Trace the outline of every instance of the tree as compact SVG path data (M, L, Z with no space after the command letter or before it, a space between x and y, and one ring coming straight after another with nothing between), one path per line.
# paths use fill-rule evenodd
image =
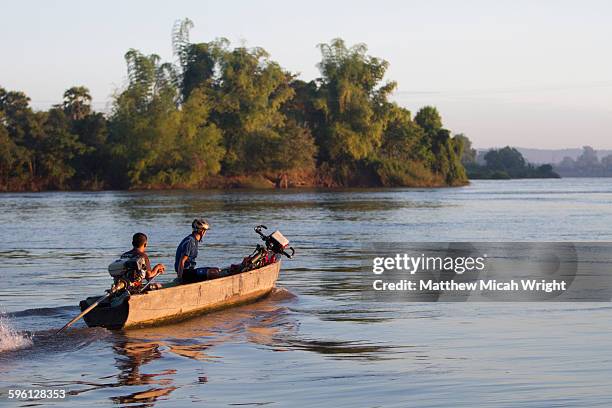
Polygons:
M325 122L325 115L319 110L317 101L319 89L315 80L307 82L297 79L293 79L289 84L293 91L294 95L284 103L281 109L288 119L292 120L300 126L310 129L310 131L315 133L319 131Z
M204 85L211 86L214 79L215 71L225 50L229 46L229 42L223 38L207 43L191 43L189 40L189 33L194 24L190 19L176 20L174 27L172 42L174 55L178 58L180 77L179 81L182 100L186 100L193 90Z
M521 170L526 166L526 162L523 156L517 149L508 146L497 150L491 150L485 154L484 158L488 167L493 170L502 170L506 171Z
M379 159L376 166L382 185L389 186L423 186L442 183L442 180L433 175L428 165L433 159L431 152L424 143L425 131L411 119L411 112L392 103L389 109L383 136L383 142L378 154Z
M36 116L29 106L30 98L21 92L7 91L0 87L0 111L3 115L3 122L10 136L16 143L28 146L33 147L39 125L36 121Z
M42 127L42 115L34 113L29 106L30 98L21 92L7 91L0 87L0 112L2 116L2 121L12 145L16 146L16 150L11 148L11 151L18 152L19 159L16 163L20 163L24 166L18 173L18 177L22 179L23 184L29 183L31 188L36 188L33 184L37 173L37 168L36 153L43 134Z
M161 63L159 56L154 54L147 56L132 48L125 55L127 66L129 83L124 90L115 96L109 129L109 141L112 145L111 153L116 164L111 170L110 180L113 185L122 188L147 185L155 180L155 174L159 171L160 159L166 159L165 149L175 146L174 142L178 131L179 118L177 108L179 94L176 85L174 68L166 63Z
M265 154L267 149L252 149L257 146L264 147L274 139L284 125L286 118L280 109L282 105L293 96L293 90L288 86L292 75L282 70L277 63L269 60L266 51L260 48L248 49L241 47L224 53L220 63L219 81L214 88L215 108L212 114L213 121L224 130L224 135L227 152L224 161L224 171L228 174L240 174L246 172L259 171L254 166L253 158Z
M173 167L183 169L179 179L185 180L190 185L196 185L205 181L208 176L218 174L221 169L221 161L224 155L223 139L221 130L213 123L208 120L213 105L202 89L196 88L191 93L183 106L177 141L177 162L173 163Z
M70 120L75 121L83 119L91 113L91 102L92 98L89 92L89 89L83 86L74 86L64 92L64 100L62 105L64 112Z
M76 171L76 182L80 188L91 189L99 189L107 187L108 181L108 175L114 162L111 156L111 151L108 141L108 121L104 114L97 112L92 112L84 117L71 123L71 133L77 135L78 141L85 146L84 152L76 156L73 161Z
M425 106L419 110L415 116L415 121L423 130L425 134L423 141L425 148L431 151L432 155L429 164L432 170L444 178L446 184L454 185L466 183L467 177L461 161L463 139L459 138L451 138L451 134L449 130L443 128L441 116L436 108L432 106Z
M367 47L362 43L348 48L342 39L334 39L328 44L319 44L323 59L318 65L322 76L318 81L320 85L314 105L317 110L321 112L322 123L314 129L316 141L319 147L319 162L328 163L326 167L333 168L332 175L339 184L348 184L357 167L367 167L367 161L374 158L383 141L383 133L385 126L385 111L388 107L387 97L397 85L393 82L381 84L389 62L367 55Z
M305 171L313 168L316 149L311 133L303 119L296 116L290 105L296 91L292 86L294 75L282 69L278 63L271 60L265 49L240 47L231 49L228 41L222 38L206 43L190 43L189 30L194 26L188 19L176 22L173 38L174 51L179 63L180 81L180 91L184 101L189 100L194 93L201 92L210 105L208 120L222 132L225 151L221 170L225 176L234 176L258 174L279 174L294 171Z
M41 140L37 153L38 169L40 177L46 179L47 186L51 188L62 189L69 187L68 183L75 174L75 169L72 162L73 159L86 151L86 146L78 141L78 137L70 132L70 120L60 108L53 108L45 115L44 126L44 135Z
M116 96L110 126L113 159L122 166L115 166L112 180L114 184L125 187L182 186L198 185L208 176L219 172L224 150L221 144L222 139L220 130L209 119L212 103L205 91L199 88L194 88L180 106L180 91L175 68L161 61L157 55L146 56L135 50L130 50L126 55L129 83L125 90Z
M565 156L559 164L558 167L562 169L571 170L575 168L576 164L575 160L568 156Z
M525 178L559 178L559 175L555 172L550 164L546 164L536 167L528 163L517 149L507 146L501 149L492 149L485 154L484 158L486 162L485 166L474 164L467 167L469 173L471 178L498 179Z
M583 146L583 151L581 155L577 157L576 164L577 167L586 169L586 168L598 166L599 162L596 151L590 146Z
M72 160L78 155L83 153L85 147L71 131L70 121L61 108L57 107L51 109L47 112L33 112L29 105L29 98L21 92L8 92L0 87L0 140L2 155L0 162L0 173L3 177L5 188L26 188L29 184L29 189L54 188L68 188L76 172Z
M461 161L464 165L475 164L477 157L477 153L476 149L472 148L472 143L470 139L462 133L455 135L453 139L454 139L457 145L460 146L460 152Z
M4 124L4 120L2 112L0 112L0 190L21 189L27 180L26 166L28 158L27 152L23 147L16 145L10 136Z
M601 159L601 163L608 172L612 171L612 154L606 156Z
M374 106L375 100L382 100L396 87L393 82L380 86L389 62L366 55L367 48L363 43L348 48L342 39L335 39L329 44L319 44L323 60L318 64L322 75L317 107L325 113L326 125L318 138L322 160L336 161L340 163L368 158L382 142L383 123Z
M442 127L442 119L438 111L435 107L431 106L425 106L419 110L415 117L415 122L426 132L434 136Z

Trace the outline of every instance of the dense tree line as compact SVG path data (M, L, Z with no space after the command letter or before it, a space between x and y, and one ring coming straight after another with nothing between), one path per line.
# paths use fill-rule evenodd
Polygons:
M413 118L411 112L388 100L396 85L392 82L382 83L389 63L368 55L366 45L347 46L340 38L321 46L320 78L306 83L285 70L261 48L231 47L225 38L200 44L189 41L190 20L177 22L172 36L177 63L162 62L158 55L146 55L132 48L125 55L128 74L128 84L114 96L112 111L107 115L92 111L89 91L84 87L73 87L65 92L63 102L46 111L33 111L25 94L0 88L0 190L207 187L245 185L400 186L460 185L468 181L461 160L466 137L451 137L435 107L423 107Z
M559 178L559 175L553 171L553 167L549 164L545 164L538 166L528 163L520 152L514 148L507 146L500 149L492 149L484 154L484 158L485 164L479 164L476 160L476 152L474 151L462 156L470 179L509 179L532 178Z
M582 152L575 160L570 157L566 157L559 163L555 166L555 170L564 177L612 177L612 154L602 157L600 161L596 150L589 146L584 146Z

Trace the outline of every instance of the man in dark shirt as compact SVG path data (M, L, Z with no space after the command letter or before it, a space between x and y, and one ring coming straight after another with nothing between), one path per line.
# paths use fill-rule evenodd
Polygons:
M192 233L183 239L178 246L176 251L174 267L180 281L186 283L201 281L208 279L208 270L211 268L196 268L196 259L198 255L198 250L199 244L207 232L210 228L209 224L204 219L195 219L192 224Z
M152 269L149 258L145 251L148 244L148 237L143 233L137 233L133 235L132 243L133 247L130 251L125 252L121 257L139 258L141 257L145 260L146 269L144 278L149 280L156 276L165 272L165 266L162 264L157 264ZM152 284L149 288L154 289L161 287L161 285L159 284Z

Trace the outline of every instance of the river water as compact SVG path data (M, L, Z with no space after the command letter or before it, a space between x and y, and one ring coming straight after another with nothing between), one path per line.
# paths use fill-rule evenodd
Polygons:
M109 405L175 407L195 402L208 406L244 405L249 406L389 407L508 406L612 406L612 324L610 303L368 303L355 290L361 249L370 242L399 241L612 241L612 182L608 179L565 179L553 180L476 181L464 188L424 189L258 191L75 192L0 194L0 394L0 405L104 406ZM105 267L130 246L132 233L142 231L148 235L150 260L171 266L176 245L189 231L193 217L205 217L213 226L199 255L200 265L226 265L247 255L258 241L251 227L261 223L282 231L296 248L296 259L284 261L277 289L268 299L166 326L124 331L89 329L81 321L60 337L52 334L78 312L77 302L86 296L101 295L111 282ZM68 393L66 400L8 401L8 389L60 388Z

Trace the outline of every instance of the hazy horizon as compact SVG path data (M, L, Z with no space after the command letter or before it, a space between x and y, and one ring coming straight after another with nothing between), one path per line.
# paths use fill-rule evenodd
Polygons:
M165 61L173 61L170 34L175 20L189 17L196 24L190 35L193 42L205 42L221 36L230 39L233 45L262 46L287 70L301 73L300 79L310 80L320 76L316 66L321 57L316 45L341 36L348 44L367 43L371 55L386 59L390 64L386 79L399 82L393 99L414 112L423 105L436 105L443 116L445 126L455 133L465 133L478 148L507 145L547 149L573 148L590 145L597 149L612 149L612 61L607 42L612 35L612 27L609 23L612 5L602 1L571 2L565 1L509 1L489 2L485 1L377 2L310 2L301 7L277 1L258 3L230 1L219 4L207 1L179 1L171 3L139 2L120 3L113 1L97 4L67 1L61 3L25 1L5 8L0 34L5 39L0 46L3 61L0 87L23 91L31 98L33 107L43 109L60 101L64 90L74 85L86 85L92 92L95 110L108 111L112 93L124 83L126 71L123 55L130 48L160 55Z

